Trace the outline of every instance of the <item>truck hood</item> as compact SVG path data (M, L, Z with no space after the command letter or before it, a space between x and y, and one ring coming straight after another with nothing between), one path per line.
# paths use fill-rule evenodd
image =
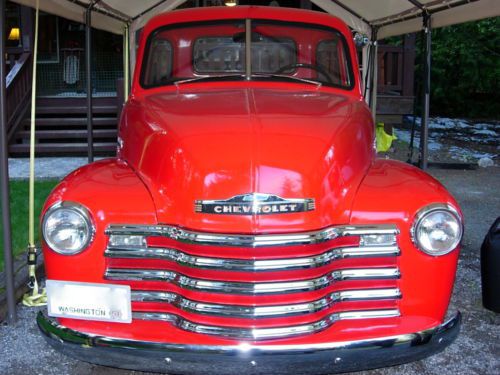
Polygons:
M159 222L203 231L237 233L272 233L311 230L335 224L348 223L354 196L373 159L373 127L370 114L365 104L349 96L317 91L296 91L246 87L242 88L199 90L186 90L160 93L130 100L125 110L120 131L124 144L120 154L136 171L147 186L154 200ZM310 199L315 201L306 212L279 212L268 214L220 214L195 212L195 202L202 200L223 200L252 193L266 194L286 199Z

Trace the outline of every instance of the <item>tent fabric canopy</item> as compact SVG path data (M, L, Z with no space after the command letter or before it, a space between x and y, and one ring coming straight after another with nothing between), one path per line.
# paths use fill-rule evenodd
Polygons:
M500 16L500 1L496 0L386 0L382 1L364 0L310 0L315 4L327 12L337 16L347 22L355 30L370 35L373 28L377 29L377 39L418 31L422 29L422 17L427 12L432 15L432 28L439 27L496 16ZM161 12L172 10L183 4L186 0L42 0L40 4L40 10L80 22L84 22L86 9L93 3L92 26L96 28L118 34L122 34L126 24L130 25L132 31L140 29L152 16ZM34 7L37 0L11 0L20 4Z
M153 16L158 13L171 10L186 2L186 0L97 0L43 0L39 2L40 10L45 12L69 19L78 22L85 23L85 14L88 7L93 4L92 11L92 25L94 28L110 32L116 34L122 34L126 25L133 25L135 29L139 29ZM36 8L36 0L13 0L13 2L23 5Z
M360 32L370 35L373 28L377 28L377 39L419 31L423 28L422 17L427 13L432 16L432 27L436 28L500 15L500 1L496 0L387 0L383 1L363 0L310 0L315 4L330 13L337 15L348 23L350 27Z

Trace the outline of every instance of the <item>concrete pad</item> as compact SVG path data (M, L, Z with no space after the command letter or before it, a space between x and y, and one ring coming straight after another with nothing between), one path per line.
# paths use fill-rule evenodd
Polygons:
M37 157L35 163L35 179L61 179L74 170L88 163L88 159L85 157ZM10 179L29 179L29 158L9 158L9 175ZM101 157L95 160L103 159Z

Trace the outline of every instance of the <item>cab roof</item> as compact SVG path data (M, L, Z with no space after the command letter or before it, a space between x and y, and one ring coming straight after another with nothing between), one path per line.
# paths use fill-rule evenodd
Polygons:
M338 18L322 12L291 8L259 6L240 6L232 7L222 6L218 7L192 8L172 11L162 13L152 18L144 27L144 35L149 35L151 32L160 27L178 23L200 22L214 20L241 19L247 18L296 22L314 24L331 27L343 33L346 38L350 38L350 31L345 22Z

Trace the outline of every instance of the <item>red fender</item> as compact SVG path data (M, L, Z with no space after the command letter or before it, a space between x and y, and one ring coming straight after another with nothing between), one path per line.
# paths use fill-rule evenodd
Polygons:
M431 318L429 326L435 325L437 321L442 322L449 303L453 286L460 247L444 256L433 257L419 250L414 244L411 238L410 231L416 214L421 208L434 203L443 203L451 205L461 214L458 204L448 191L436 179L417 168L398 161L378 159L373 165L359 188L353 207L350 224L383 223L396 223L401 231L399 238L399 245L403 254L398 259L398 265L403 276L399 281L399 289L412 297L406 299L404 293L400 303L400 310L403 315L425 316Z

